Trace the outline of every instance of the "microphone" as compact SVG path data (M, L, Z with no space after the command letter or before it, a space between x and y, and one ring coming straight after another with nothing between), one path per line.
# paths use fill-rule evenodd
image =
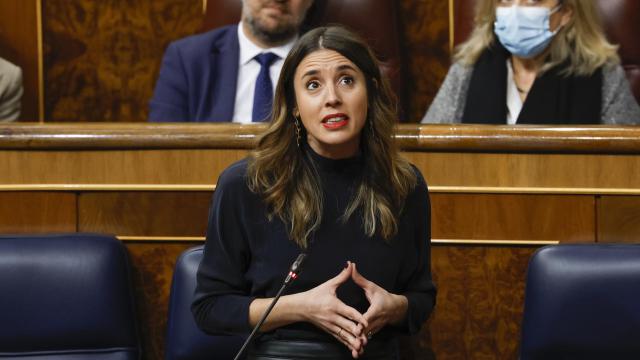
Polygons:
M307 255L306 253L302 253L298 255L298 256L292 265L291 264L290 270L287 276L284 281L284 285L288 285L293 280L297 279L298 275L301 270L302 266Z
M298 255L298 256L291 266L287 276L283 282L281 287L269 306L265 311L260 319L253 329L251 333L242 346L234 358L234 360L238 360L248 345L253 339L271 311L281 296L284 290L295 280L296 280L302 268L304 261L307 256L307 254L303 252Z

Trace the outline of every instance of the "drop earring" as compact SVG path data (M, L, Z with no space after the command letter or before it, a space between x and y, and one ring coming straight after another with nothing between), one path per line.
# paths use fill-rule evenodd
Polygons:
M298 148L300 148L301 140L301 126L299 118L294 115L295 122L294 120L296 131L296 140Z

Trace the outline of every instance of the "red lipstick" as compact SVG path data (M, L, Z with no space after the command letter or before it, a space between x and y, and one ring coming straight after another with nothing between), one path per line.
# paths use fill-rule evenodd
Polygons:
M322 126L327 129L336 129L344 127L348 124L349 118L346 114L340 113L336 113L334 114L330 114L326 116L322 119Z

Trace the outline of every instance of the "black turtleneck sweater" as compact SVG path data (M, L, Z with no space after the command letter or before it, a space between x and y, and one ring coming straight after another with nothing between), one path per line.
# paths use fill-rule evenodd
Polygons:
M306 291L336 276L349 261L355 262L362 275L388 291L408 297L407 319L401 327L388 326L373 337L383 340L392 337L394 332L416 333L434 308L436 291L431 279L430 262L430 207L427 186L419 171L414 167L419 182L407 198L400 216L398 234L387 243L379 236L369 237L364 233L362 219L357 212L344 223L341 218L352 196L363 171L362 157L340 160L323 158L306 146L307 158L316 168L321 181L324 206L321 225L314 235L303 269L298 279L285 291L285 295ZM251 329L249 323L249 306L253 299L275 297L291 264L302 250L288 238L286 225L275 216L270 221L267 216L267 207L259 195L250 191L246 182L247 159L234 163L220 175L211 205L203 259L198 270L196 291L192 309L199 327L209 333L248 333ZM308 323L294 323L264 335L287 338L322 339L334 341L330 335ZM362 289L349 280L338 289L338 297L346 304L364 313L369 305Z

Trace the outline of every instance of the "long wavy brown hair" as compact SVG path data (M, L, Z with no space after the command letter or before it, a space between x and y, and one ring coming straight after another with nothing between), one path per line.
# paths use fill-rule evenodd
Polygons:
M336 51L354 63L363 73L366 79L368 102L367 120L360 135L360 146L364 169L355 193L343 215L343 222L352 216L362 216L365 233L371 237L377 234L388 241L397 233L398 219L408 193L416 186L417 178L410 164L401 157L393 136L396 123L396 100L391 90L387 79L381 75L376 57L364 41L352 32L340 26L315 28L300 38L285 60L276 89L271 123L250 155L247 181L251 190L261 195L269 208L271 218L277 215L288 227L290 239L303 248L307 247L310 236L321 222L323 210L322 195L320 181L307 151L297 140L306 141L306 133L300 121L300 138L296 130L296 121L293 112L297 105L294 88L294 75L299 64L309 54L324 49Z

